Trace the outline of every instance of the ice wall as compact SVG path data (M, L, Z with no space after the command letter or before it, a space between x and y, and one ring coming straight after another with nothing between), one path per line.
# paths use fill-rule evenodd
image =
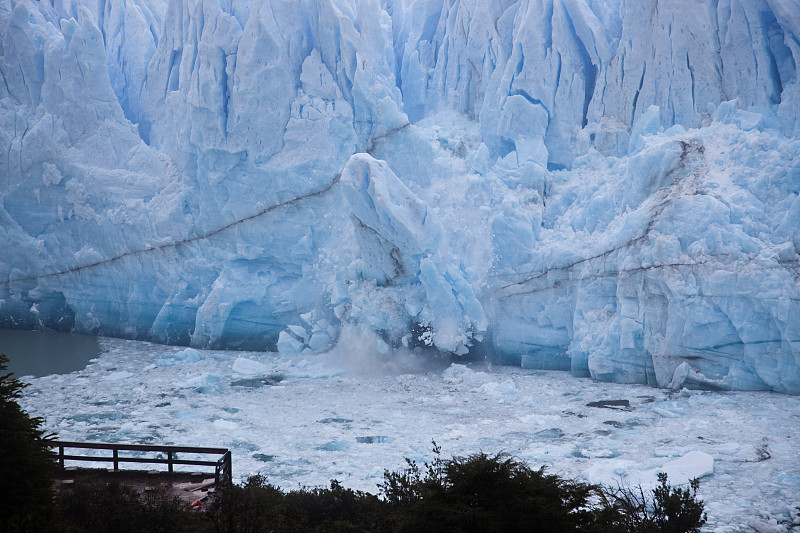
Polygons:
M284 353L321 352L335 344L344 326L363 330L378 354L404 349L468 355L622 382L800 392L800 4L797 0L642 1L556 0L449 1L445 0L104 0L99 2L0 0L0 326L94 333L203 347L278 349Z
M800 5L795 1L729 0L717 1L571 1L535 0L524 2L411 2L398 18L402 38L397 44L400 67L400 83L410 117L415 118L446 105L480 120L483 138L496 156L516 148L518 133L508 128L506 115L518 116L522 100L538 117L527 122L527 137L543 137L550 156L544 161L554 167L569 167L574 157L585 151L580 132L594 135L593 145L604 154L625 155L630 126L652 105L658 105L664 125L700 126L709 106L738 97L741 106L768 108L779 115L785 135L798 135L797 74Z

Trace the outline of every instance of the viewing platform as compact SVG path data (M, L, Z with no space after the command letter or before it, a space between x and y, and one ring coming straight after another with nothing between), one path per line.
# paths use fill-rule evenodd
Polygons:
M202 507L221 490L232 482L232 469L231 452L226 448L197 447L66 441L54 440L51 444L60 468L55 480L58 486L71 484L81 477L91 477L99 481L109 483L114 482L132 486L142 494L155 485L165 485L170 492L194 507ZM122 464L134 464L165 465L167 469L120 469ZM74 462L93 463L104 463L111 468L73 467ZM203 472L176 470L176 466L206 467L209 471ZM203 458L214 455L214 459Z

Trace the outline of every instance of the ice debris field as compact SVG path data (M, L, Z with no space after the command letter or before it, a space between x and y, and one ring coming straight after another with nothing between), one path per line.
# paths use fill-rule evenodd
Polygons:
M211 351L165 347L149 343L103 338L101 356L81 372L25 379L32 383L22 403L27 410L45 418L45 426L63 439L230 447L236 481L258 471L284 489L325 485L333 478L350 487L376 493L384 471L403 468L405 456L420 462L433 459L431 439L441 446L443 456L505 451L536 466L546 466L552 472L596 483L652 486L659 471L667 472L671 482L685 483L694 476L702 479L699 494L705 500L710 522L703 531L728 532L746 531L787 532L800 504L800 397L764 392L669 391L646 386L603 383L554 371L536 371L504 366L435 365L412 356L390 359L354 347L315 357L285 356L276 353Z

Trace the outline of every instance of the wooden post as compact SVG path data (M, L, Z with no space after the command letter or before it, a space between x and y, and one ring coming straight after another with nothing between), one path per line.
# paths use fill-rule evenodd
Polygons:
M118 449L114 448L113 451L113 459L114 471L119 470L119 464Z
M231 452L228 450L218 462L215 468L215 485L219 486L221 481L226 485L232 482L232 459Z
M59 445L59 458L60 468L63 470L65 466L64 453L64 447L63 445Z
M173 453L172 451L168 451L168 470L171 474L173 471Z

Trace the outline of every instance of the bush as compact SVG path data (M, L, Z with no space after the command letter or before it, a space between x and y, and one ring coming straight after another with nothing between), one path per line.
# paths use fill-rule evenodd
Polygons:
M504 531L618 533L697 533L705 521L702 502L696 499L697 480L692 482L689 489L668 487L666 474L659 475L660 485L647 497L641 488L611 490L545 473L544 469L535 470L506 454L488 455L483 453L443 460L435 446L435 460L421 468L411 460L402 472L385 472L385 481L379 486L384 498L347 488L332 480L329 488L307 488L286 492L270 484L260 475L251 476L243 486L229 485L204 516L191 512L181 500L170 495L164 487L155 487L143 496L129 486L82 480L63 488L57 500L63 519L62 531L87 533L110 531L125 533L182 531L227 533L348 532L483 532Z
M281 515L284 495L279 489L268 484L263 476L259 475L249 476L247 481L243 486L231 485L225 488L220 498L209 510L209 515L214 523L217 531L221 532L254 533L270 530L268 524L275 523Z
M699 481L696 477L690 481L690 489L677 488L668 486L667 474L659 472L658 477L660 484L654 491L654 521L662 533L699 533L700 529L706 522L706 515L704 511L704 502L696 500L696 492L699 486Z
M642 489L620 488L614 491L609 491L616 507L620 510L626 530L638 533L699 533L701 528L706 522L706 515L704 511L704 502L696 499L696 492L699 486L699 479L691 479L689 489L669 486L667 473L658 473L659 484L652 492L652 497L647 497Z
M483 453L443 460L439 456L440 450L434 443L435 461L424 464L424 475L416 463L407 460L408 467L402 472L386 472L380 489L387 502L393 505L399 531L461 531L465 532L518 531L622 531L617 509L605 504L600 487L593 485L563 479L556 475L545 474L544 469L535 470L503 453L491 456Z
M331 481L330 488L304 488L286 493L267 483L262 475L254 475L242 487L232 486L226 489L218 503L210 511L218 531L228 533L293 532L299 531L320 532L374 532L394 530L384 512L385 503L374 495L345 488L337 481Z
M43 420L38 417L30 417L20 406L17 401L27 385L14 378L12 373L6 373L8 358L0 354L0 480L0 501L4 511L0 515L0 532L53 531L53 477L56 467L49 445L53 435L45 435L41 427Z
M202 517L194 513L179 497L169 494L167 487L160 485L152 485L142 495L133 487L115 482L110 483L93 478L75 480L74 484L62 486L56 499L63 530L71 532L98 533L114 532L119 533L167 533L183 531L201 531L207 527Z

